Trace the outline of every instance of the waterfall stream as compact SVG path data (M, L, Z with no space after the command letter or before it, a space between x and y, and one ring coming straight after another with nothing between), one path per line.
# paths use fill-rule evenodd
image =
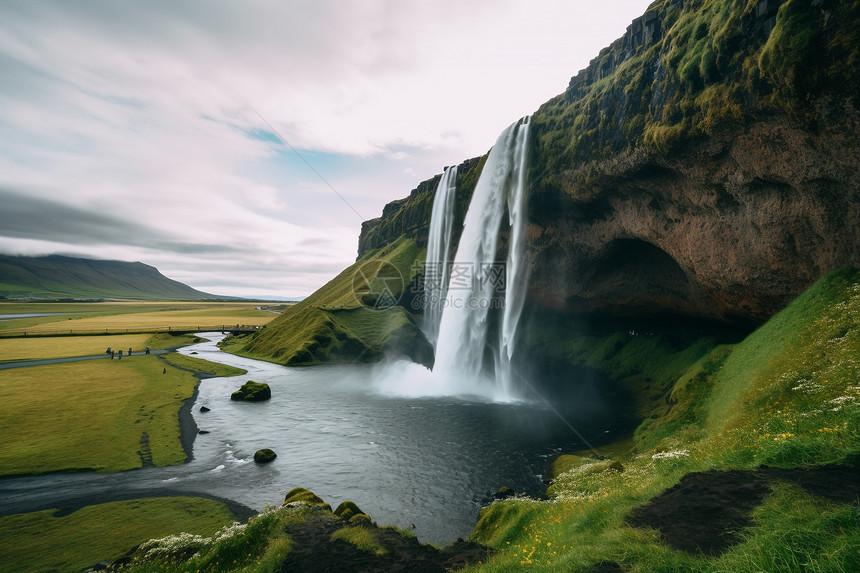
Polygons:
M454 211L456 200L456 185L457 167L453 166L445 169L436 190L428 236L428 243L425 267L425 292L427 296L424 315L423 328L428 340L436 347L443 305L447 292L449 277L449 262L454 221Z
M512 399L514 392L510 360L514 349L517 327L525 293L527 266L523 264L524 236L524 194L529 117L525 117L504 130L493 146L472 196L449 279L448 288L439 328L434 375L461 380L473 380L489 377L496 399ZM508 215L509 235L507 257L503 264L498 258L499 234L506 211ZM491 311L498 311L497 324L498 335L493 337ZM488 353L493 356L492 364L487 364Z
M428 244L427 266L434 275L432 284L437 284L439 271L444 272L446 289L427 292L424 330L436 349L435 362L432 372L420 365L403 360L382 364L375 374L375 385L380 393L393 396L469 396L497 402L521 401L511 363L528 280L528 265L525 259L525 206L526 162L530 121L527 115L504 130L490 152L475 188L463 225L463 229L453 262L448 260L454 220L453 212L456 172L452 169L446 170L439 184L432 214ZM505 258L499 251L500 237L507 237Z

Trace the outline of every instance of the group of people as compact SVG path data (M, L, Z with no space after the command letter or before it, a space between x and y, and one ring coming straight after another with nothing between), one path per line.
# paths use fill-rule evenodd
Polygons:
M121 361L123 355L123 350L119 349L116 353L110 346L106 350L106 354L110 356L111 359L114 359L116 355ZM149 355L150 353L150 347L146 346L144 354ZM127 356L132 356L132 350L131 346L128 350Z

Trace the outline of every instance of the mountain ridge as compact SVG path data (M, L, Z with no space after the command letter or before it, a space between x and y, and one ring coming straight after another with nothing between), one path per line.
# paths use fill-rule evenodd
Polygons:
M197 290L163 275L155 267L139 262L130 263L121 261L92 259L55 255L32 257L0 254L0 295L10 298L33 298L42 299L75 298L99 299L108 298L151 300L198 300L224 298Z

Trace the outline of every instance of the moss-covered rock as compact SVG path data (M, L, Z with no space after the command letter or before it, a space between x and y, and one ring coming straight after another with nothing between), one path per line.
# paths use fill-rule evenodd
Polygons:
M266 448L263 449L259 450L254 454L254 461L257 463L268 463L274 460L278 456L273 450Z
M354 515L363 514L362 510L353 502L348 500L340 503L334 511L334 514L345 520L350 520Z
M355 526L369 527L373 525L373 522L369 515L362 513L358 513L350 517L348 521L350 525Z
M269 400L271 397L271 390L267 383L259 383L252 381L248 381L239 389L231 394L231 400L260 401Z
M331 512L331 506L308 489L301 487L296 487L288 492L285 497L284 505L300 502L313 507L318 507L324 510Z

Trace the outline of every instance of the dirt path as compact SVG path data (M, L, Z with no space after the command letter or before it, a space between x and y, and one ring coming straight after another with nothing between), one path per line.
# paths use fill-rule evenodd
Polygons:
M96 355L75 357L49 359L25 361L17 361L0 363L0 370L23 367L44 365L68 362L73 362L86 360L105 359L111 359L105 354ZM150 354L157 355L165 354L172 351L172 349L166 349L162 350L151 350ZM142 353L138 354L134 354L130 357L124 357L125 360L132 359L137 356L146 355Z

